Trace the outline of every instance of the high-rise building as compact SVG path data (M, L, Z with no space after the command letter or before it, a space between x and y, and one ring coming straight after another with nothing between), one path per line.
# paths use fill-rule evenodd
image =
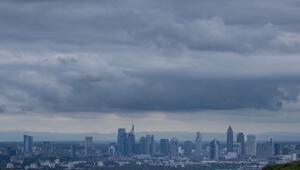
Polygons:
M274 155L274 151L273 146L274 148L273 142L271 137L269 140L270 141L264 142L266 143L261 143L257 144L256 153L257 158L263 159L272 157Z
M126 150L125 148L126 152L126 155L131 156L134 154L135 150L135 136L134 129L134 125L132 125L132 129L131 130L128 134L126 144Z
M87 136L89 137L85 137L84 148L85 157L86 156L92 156L94 152L93 141L93 137L91 136Z
M274 146L274 155L277 155L275 156L280 155L281 155L282 151L281 153L281 144L279 143L275 143Z
M153 155L155 154L155 146L154 135L146 135L146 154Z
M170 152L170 143L169 139L160 139L160 153L166 155L168 155Z
M147 147L147 143L146 136L145 138L144 136L140 138L139 141L139 154L147 154L147 149L148 151Z
M52 152L53 148L52 149L52 144L48 141L44 141L41 146L42 153L45 155L49 156Z
M126 141L127 137L126 130L125 128L119 128L118 131L117 141L118 149L117 149L119 157L120 156L125 156L126 154Z
M218 142L215 138L214 140L210 142L210 158L211 160L215 160L215 161L219 160L219 140Z
M297 144L295 147L295 149L296 159L300 160L300 144Z
M24 156L31 156L33 151L33 137L28 135L24 135L23 138L23 145L24 149L23 147L24 151L23 149Z
M140 154L153 155L155 154L155 146L154 135L146 135L145 137L141 137L139 141L139 147L140 145L139 152Z
M199 157L203 156L202 155L202 136L200 132L197 132L196 136L195 145L195 155Z
M245 137L243 133L241 132L237 134L237 143L240 143L241 150L240 151L240 155L245 155L245 151L246 153L245 148Z
M171 157L173 159L177 159L179 155L179 144L177 139L176 138L172 138L170 143L170 147Z
M256 156L256 136L254 135L247 135L247 144L246 151L247 155L252 156Z
M227 131L227 152L233 152L233 131L230 125Z
M191 156L192 155L193 143L192 141L186 140L188 141L184 141L184 155L187 156Z

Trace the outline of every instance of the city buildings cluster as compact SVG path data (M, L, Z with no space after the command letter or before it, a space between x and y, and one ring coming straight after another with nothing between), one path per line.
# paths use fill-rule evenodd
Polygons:
M37 169L46 166L51 169L59 166L71 169L75 167L98 166L124 166L133 162L136 165L142 165L179 166L181 167L193 165L220 165L226 163L233 164L240 168L244 166L247 169L258 169L269 163L282 163L300 159L300 144L296 142L274 142L271 137L266 141L257 141L256 136L252 134L245 135L243 132L235 132L231 126L227 129L226 137L226 141L220 141L216 139L209 141L205 141L201 133L197 132L194 140L179 141L176 137L169 138L155 139L154 134L147 134L138 138L135 133L134 124L128 133L125 128L118 128L116 141L108 143L98 143L94 141L92 136L87 136L80 142L60 142L40 141L34 142L33 136L24 135L22 144L17 142L13 144L0 145L0 155L6 155L8 159L2 159L0 163L10 170L19 167L30 169ZM28 162L28 160L37 160L34 162Z

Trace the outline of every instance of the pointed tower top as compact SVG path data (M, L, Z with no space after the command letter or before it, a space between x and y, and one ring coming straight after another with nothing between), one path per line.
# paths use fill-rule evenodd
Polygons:
M134 124L132 124L131 134L132 133L134 133Z
M229 126L227 131L233 131L231 125Z

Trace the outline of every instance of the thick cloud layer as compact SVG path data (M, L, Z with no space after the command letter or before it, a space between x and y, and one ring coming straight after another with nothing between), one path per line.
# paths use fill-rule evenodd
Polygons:
M160 1L156 0L108 1L72 1L62 0L26 1L0 1L0 112L92 112L104 112L166 111L170 112L207 110L256 109L279 110L285 104L298 101L300 78L300 59L298 55L300 47L300 3L294 0L268 0L264 1L232 0L227 1L209 0L193 0L188 2L179 0Z

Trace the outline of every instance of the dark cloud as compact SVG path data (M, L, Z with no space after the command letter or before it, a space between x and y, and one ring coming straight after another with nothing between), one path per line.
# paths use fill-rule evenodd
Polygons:
M29 112L33 111L54 112L104 112L117 111L121 112L144 111L168 111L172 112L202 110L260 109L279 110L284 104L298 101L299 87L299 59L300 35L299 28L300 22L299 3L292 0L283 1L277 0L255 1L237 0L224 1L204 0L194 0L187 2L176 0L157 1L153 0L113 1L69 1L65 0L23 1L0 1L0 102L6 107L0 107L0 112Z

